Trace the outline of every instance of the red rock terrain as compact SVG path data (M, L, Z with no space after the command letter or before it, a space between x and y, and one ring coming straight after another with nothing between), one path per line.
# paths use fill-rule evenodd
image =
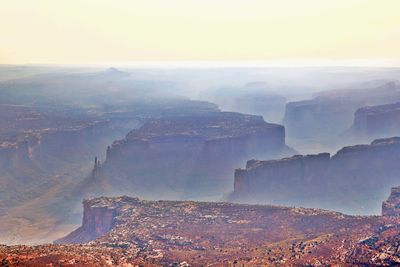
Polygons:
M0 262L5 266L43 266L52 264L58 266L146 266L159 265L182 266L219 265L238 266L281 265L288 266L325 266L329 264L341 266L392 266L400 263L399 253L400 219L396 217L374 217L349 216L339 213L315 209L293 208L286 207L186 201L146 201L128 197L107 198L103 197L84 202L85 212L81 227L56 243L74 243L87 242L83 244L40 245L35 247L25 246L0 246Z

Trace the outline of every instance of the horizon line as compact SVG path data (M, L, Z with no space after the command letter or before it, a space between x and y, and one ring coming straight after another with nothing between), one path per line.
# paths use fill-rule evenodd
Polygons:
M157 68L238 68L242 67L249 68L253 67L256 68L281 67L289 68L292 67L366 67L389 68L400 68L400 59L364 59L334 60L330 59L322 60L311 60L295 59L293 60L246 61L209 61L195 60L191 61L181 60L171 61L167 60L163 61L108 61L88 63L74 63L41 62L16 63L0 63L0 66L47 66L70 67L102 67L107 66L112 67Z

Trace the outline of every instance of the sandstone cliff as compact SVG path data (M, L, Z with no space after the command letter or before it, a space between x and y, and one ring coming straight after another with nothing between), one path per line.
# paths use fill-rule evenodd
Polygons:
M391 193L388 199L382 203L382 215L385 216L396 216L396 217L400 216L400 187L394 187L391 189Z
M116 218L118 214L119 210L119 205L124 198L126 197L116 198L113 205L104 202L103 199L83 200L83 214L82 225L77 229L66 236L62 238L55 241L54 243L64 244L67 243L84 243L95 239L103 235L112 229L116 224Z
M222 265L267 266L397 266L400 261L399 255L400 219L396 217L383 216L352 216L325 210L263 205L255 205L215 202L173 201L147 201L124 196L115 198L103 197L85 201L82 226L64 238L57 240L60 245L46 245L34 247L18 246L10 247L0 246L0 258L12 265L23 264L49 265L78 264L92 266L128 266L132 265L171 266L189 266ZM85 243L76 245L67 243Z
M354 114L357 109L370 105L381 105L400 101L400 85L395 82L390 82L374 88L366 89L333 90L315 94L312 99L287 103L283 123L286 129L288 139L291 139L295 147L299 147L303 146L305 141L310 146L315 146L316 142L322 144L324 149L335 150L339 147L344 145L341 139L341 135L347 131L351 126L353 122ZM388 133L383 137L394 136ZM371 123L376 120L371 118Z
M363 138L366 140L383 137L399 135L400 133L400 103L395 103L386 105L370 106L361 108L356 111L354 117L354 122L351 130L354 138Z
M14 142L3 142L0 146L0 181L1 191L0 206L11 207L20 202L28 200L38 196L47 189L61 182L59 179L61 173L68 167L76 165L82 165L86 162L91 162L93 155L101 152L101 148L120 135L116 133L117 131L109 121L99 121L101 122L87 123L78 126L61 129L56 128L39 130L22 135ZM84 174L74 171L76 176Z
M151 120L146 123L140 128L132 131L122 140L114 142L111 147L107 149L107 157L102 166L102 173L93 185L98 195L106 193L114 193L125 194L133 192L145 197L151 197L160 196L164 198L186 198L219 197L221 193L231 190L230 174L236 168L243 164L248 157L269 158L291 153L293 151L285 145L285 131L283 126L266 123L261 116L246 115L237 113L225 112L215 112L202 115L185 116ZM104 184L103 188L98 188L99 184Z
M331 157L328 153L324 153L316 155L296 156L279 160L267 161L249 161L245 169L239 169L235 171L234 190L230 200L307 206L338 210L343 212L361 214L379 214L381 209L379 205L386 196L388 188L399 183L400 167L400 138L377 139L369 145L359 145L343 148Z

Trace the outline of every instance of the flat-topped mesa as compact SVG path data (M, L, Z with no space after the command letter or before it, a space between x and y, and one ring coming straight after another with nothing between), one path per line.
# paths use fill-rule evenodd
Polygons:
M223 228L227 229L233 225L237 227L250 227L251 224L258 225L262 224L265 229L270 229L267 224L261 223L267 219L272 223L284 223L295 224L302 216L310 218L314 216L332 222L348 218L337 212L323 210L265 205L251 205L217 202L173 201L160 200L156 201L141 200L135 197L121 196L119 197L101 197L83 201L83 215L82 226L64 237L55 241L56 244L64 244L85 243L97 239L97 241L110 243L111 241L133 243L140 241L147 242L156 237L157 242L165 240L159 236L167 236L168 232L180 231L183 235L185 230L189 230L188 234L191 236L199 230L210 237L212 233L208 233L204 226ZM254 234L241 228L242 233L247 232L250 238ZM325 225L316 223L313 227L319 228ZM230 235L221 235L222 239L229 239ZM290 218L284 222L277 218ZM269 231L265 231L264 235L269 235Z
M353 134L357 137L361 137L369 139L380 137L396 135L400 134L400 102L397 103L384 105L372 106L364 107L359 109L355 112L354 121L352 128Z
M273 187L274 192L270 192L269 196L277 200L278 199L290 198L291 196L281 192L281 185L277 184L277 179L282 178L286 178L283 182L304 190L310 189L316 185L315 180L326 175L330 161L330 153L322 153L314 155L296 155L289 158L285 158L278 160L271 160L263 161L251 160L247 162L246 169L238 169L235 171L234 184L234 195L239 194L263 194L264 189Z
M117 151L120 152L125 146L141 146L145 149L165 149L180 150L185 147L178 146L190 143L194 144L203 151L216 152L215 146L225 146L232 153L239 153L240 150L244 154L254 151L274 154L281 152L285 147L285 131L283 126L265 122L261 116L248 115L230 112L217 112L203 115L175 117L149 121L140 128L131 131L124 140L118 141L113 144L109 152L111 159L107 157L106 161L112 160L113 152ZM235 149L235 145L241 145Z
M123 205L140 201L136 198L132 198L123 196L122 197L110 198L105 198L105 197L88 200L83 200L83 213L82 226L77 229L66 236L53 242L58 244L65 243L84 243L95 239L105 234L113 228L117 223L117 217Z
M64 266L66 262L73 265L94 266L201 266L209 265L224 266L244 265L249 266L314 266L316 262L322 266L397 266L400 261L398 253L393 253L399 250L398 240L400 235L399 218L380 216L351 216L336 212L316 209L263 205L254 205L218 202L174 201L147 201L124 196L112 198L104 197L85 201L83 225L66 237L58 240L58 244L35 246L0 246L0 255L3 265L18 266ZM84 243L78 245L68 243Z
M378 139L367 145L360 145L345 147L331 157L327 152L315 155L298 155L288 158L264 161L252 160L248 161L245 169L236 169L234 183L234 192L230 195L230 200L244 202L267 203L290 205L296 205L338 210L342 212L361 214L379 214L381 210L379 203L384 199L387 189L398 183L398 178L400 174L400 137Z
M391 193L388 199L382 203L382 216L392 216L399 217L400 215L400 186L396 187L391 188Z
M284 123L289 138L311 138L315 141L315 138L329 138L336 137L349 129L353 122L353 116L357 109L370 105L379 105L392 103L396 101L400 101L400 85L395 82L390 82L376 87L366 89L330 90L315 94L312 99L287 103L285 112Z
M133 130L122 140L114 142L112 146L107 149L107 157L101 168L106 181L117 189L124 188L145 197L150 197L158 187L165 198L171 198L172 193L175 199L177 192L181 192L187 198L186 194L202 196L207 195L218 195L229 190L231 185L230 176L234 169L242 165L249 158L271 158L287 155L294 151L285 145L285 130L283 126L265 122L261 116L248 115L231 112L215 112L205 114L164 118L149 120L141 128ZM127 190L119 193L133 193ZM114 177L118 184L110 177Z

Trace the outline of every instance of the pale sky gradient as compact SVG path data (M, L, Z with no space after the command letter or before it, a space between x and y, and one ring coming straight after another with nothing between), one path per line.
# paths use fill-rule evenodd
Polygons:
M400 60L400 0L201 0L0 0L0 63L23 63L88 64L106 62L162 61L218 61L222 62L292 60L357 60L361 59L382 60Z

